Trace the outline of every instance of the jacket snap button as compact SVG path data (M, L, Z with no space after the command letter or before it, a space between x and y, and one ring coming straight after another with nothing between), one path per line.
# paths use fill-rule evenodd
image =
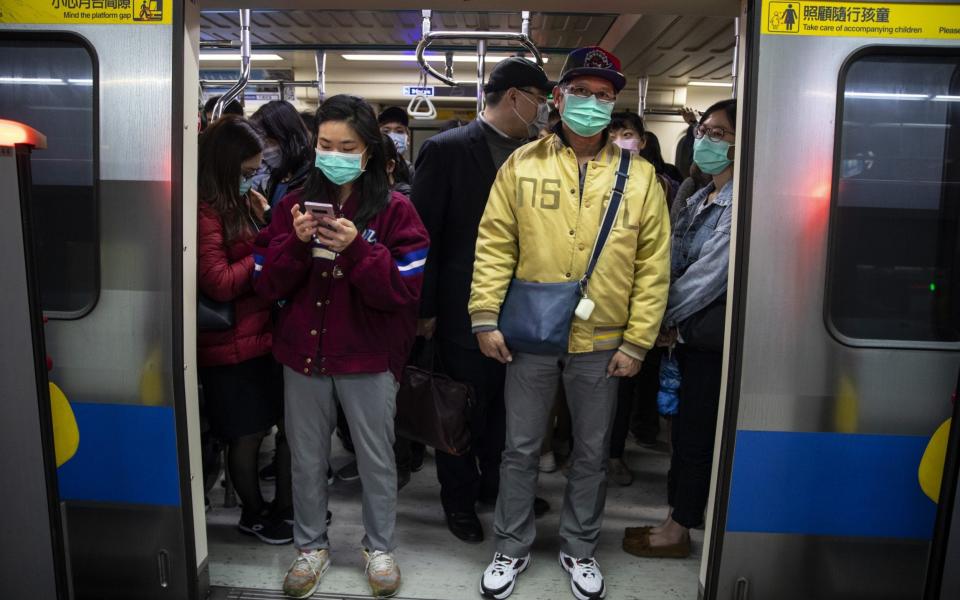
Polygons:
M325 328L321 330L321 334L326 334L327 332L327 331Z
M325 306L330 304L330 300L328 299L324 301Z
M571 188L570 191L571 194L576 194L576 190L575 188Z
M591 203L589 202L587 202L584 204L585 208L589 208L591 207Z
M566 278L570 278L571 277L571 273L566 273L565 276Z
M570 230L569 233L571 236L574 236L576 232L574 231L576 230Z
M319 307L321 307L323 305L322 302L318 301L317 303L316 301L316 306Z
M310 333L311 336L316 336L318 332L314 329L315 330L311 330Z
M312 358L306 358L306 361L304 361L308 364L311 364L312 362Z
M585 249L585 245L581 243L578 247L580 251L583 251Z
M324 278L327 278L329 274L327 273L329 272L322 272L321 276Z
M309 368L304 368L303 372L305 373L303 374L309 374L310 370Z

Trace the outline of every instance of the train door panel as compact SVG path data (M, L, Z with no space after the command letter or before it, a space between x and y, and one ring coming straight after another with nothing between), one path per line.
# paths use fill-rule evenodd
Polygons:
M950 166L958 161L951 138L959 130L952 87L959 64L955 41L801 35L774 18L785 2L753 2L750 27L754 35L748 79L750 112L743 169L737 262L733 284L738 296L726 397L736 404L725 432L729 468L718 488L717 534L706 597L849 598L903 598L922 594L937 506L921 491L916 474L928 438L949 413L960 348L955 307L958 182ZM795 26L821 17L797 6Z
M183 35L168 16L154 23L122 25L0 24L0 116L16 118L48 133L49 152L34 157L34 200L39 282L39 306L50 319L45 329L46 347L54 365L49 377L64 393L75 417L79 438L75 454L56 471L59 493L55 500L63 509L75 598L187 598L195 594L196 564L194 556L189 470L180 466L186 459L185 435L179 335L180 265L173 269L173 257L180 258L179 191L173 192L174 149L172 56Z

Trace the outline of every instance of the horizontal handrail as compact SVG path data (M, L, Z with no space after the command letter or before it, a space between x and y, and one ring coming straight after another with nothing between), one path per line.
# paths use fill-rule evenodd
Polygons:
M448 77L431 66L424 58L424 54L428 47L436 40L470 40L481 41L499 40L517 42L533 55L538 65L543 66L543 59L540 52L526 34L513 32L482 32L437 31L426 33L417 46L416 55L417 60L423 70L436 79L450 86L466 85L470 82L462 82Z

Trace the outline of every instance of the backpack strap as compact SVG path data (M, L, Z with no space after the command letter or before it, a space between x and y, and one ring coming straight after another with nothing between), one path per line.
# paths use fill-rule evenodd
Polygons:
M629 150L621 149L620 161L617 169L615 182L593 249L586 271L580 282L581 291L585 297L585 291L588 281L592 274L615 222L629 176L629 172L631 161L631 156Z

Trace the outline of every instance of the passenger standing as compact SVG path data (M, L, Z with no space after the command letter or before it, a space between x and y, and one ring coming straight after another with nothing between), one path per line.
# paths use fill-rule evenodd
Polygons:
M589 285L589 297L596 305L586 319L574 318L566 352L553 355L511 352L499 328L499 314L512 278L535 282L575 282L582 279L620 168L622 151L610 141L607 131L617 94L627 85L617 57L598 47L573 50L563 67L560 84L552 92L563 121L554 134L516 151L500 169L480 225L469 310L482 353L507 365L505 396L507 419L506 445L501 468L501 484L495 515L496 554L481 578L482 595L500 600L511 594L518 576L527 566L535 532L533 502L541 444L561 378L571 413L574 443L560 526L562 567L569 573L574 595L580 600L602 598L606 592L600 568L594 558L601 527L606 488L607 454L616 405L618 378L637 374L647 350L653 346L665 307L669 280L669 226L666 205L652 166L638 158L630 158L622 203Z
M226 331L201 331L198 337L199 378L203 386L205 408L214 435L228 444L227 468L243 508L238 526L241 531L273 544L289 543L293 538L290 524L267 513L260 489L257 466L260 443L266 433L277 421L281 390L275 363L270 355L272 338L271 303L257 296L253 289L254 258L253 243L258 231L264 224L265 199L251 190L251 178L261 163L262 142L253 127L242 117L228 115L209 127L200 139L198 177L198 288L206 296L216 302L233 303L234 325Z
M675 151L675 164L681 176L685 178L690 176L690 168L693 163L693 157L694 133L698 124L696 113L693 109L685 107L680 110L680 114L684 121L688 126L684 134L677 144Z
M409 116L405 110L399 107L388 107L381 112L378 116L378 122L381 132L389 137L394 141L397 151L403 159L412 176L415 170L409 158L412 154L410 146L411 142L411 136L409 126Z
M217 102L222 97L218 95L210 98L204 104L201 114L201 122L200 133L203 133L209 126L213 124L213 111ZM231 115L244 116L243 107L238 100L233 100L225 106L221 116Z
M659 345L676 347L681 376L679 409L672 426L673 453L668 478L668 501L673 510L663 524L653 528L629 528L624 543L624 550L641 557L687 557L690 553L689 530L702 524L708 497L721 381L723 321L727 281L733 195L733 153L735 141L736 100L725 100L712 105L703 115L695 133L694 161L700 169L712 177L712 183L701 189L687 200L674 225L670 293Z
M423 268L429 245L427 234L411 203L401 194L390 191L382 138L372 108L359 97L340 95L328 98L318 110L316 166L302 189L287 195L278 205L269 230L258 238L260 272L254 283L258 293L271 300L287 300L280 312L274 354L284 366L285 419L293 462L295 519L294 536L298 554L283 582L286 595L305 599L315 591L330 562L326 520L328 467L338 398L351 429L362 487L363 541L367 578L374 596L391 596L398 591L402 578L394 557L397 484L393 447L397 384L414 339ZM312 202L332 205L336 218L313 213Z
M482 356L472 331L467 310L478 228L497 170L516 149L535 137L546 122L548 110L546 97L553 85L539 66L524 58L511 58L497 64L484 88L486 107L474 122L427 139L419 153L412 198L429 232L433 243L426 270L419 331L429 339L435 333L444 371L454 379L473 385L477 407L469 417L472 440L470 452L458 457L436 450L437 475L441 485L441 501L449 530L462 541L482 542L484 533L476 513L476 502L495 503L500 483L500 459L503 448L504 424L503 394L504 368L498 361ZM540 500L540 511L549 509L545 501Z
M272 208L286 194L301 187L313 169L314 155L314 147L311 142L310 134L293 105L285 101L271 101L261 106L252 116L251 120L263 133L266 143L263 160L270 174L260 188Z

